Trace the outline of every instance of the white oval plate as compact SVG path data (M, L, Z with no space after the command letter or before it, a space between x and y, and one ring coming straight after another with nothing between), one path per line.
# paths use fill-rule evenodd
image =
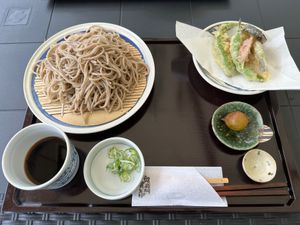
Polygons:
M44 42L35 52L31 58L26 68L23 83L23 91L27 104L35 116L41 121L58 127L65 132L82 134L87 133L93 133L103 131L116 126L125 121L137 112L147 99L151 92L154 83L155 71L154 61L150 50L141 38L131 31L123 27L117 25L106 23L94 22L96 23L87 23L74 26L65 29L57 33ZM126 113L114 120L103 124L88 126L84 126L72 125L61 121L46 112L42 107L34 90L34 84L35 76L32 72L37 61L42 58L52 44L57 42L67 35L84 31L93 25L97 25L116 32L120 34L122 38L137 48L140 52L145 62L149 67L149 74L147 77L147 83L144 91L142 95L135 105Z
M250 90L238 89L231 87L223 82L217 82L214 80L201 69L201 67L193 55L193 62L198 72L204 80L210 84L211 85L217 88L226 92L235 94L244 95L250 95L259 94L263 92L265 92L260 90L258 91L254 90ZM225 23L235 22L239 22L237 21L221 21L223 22L218 22L211 25L205 28L204 30L207 31L215 27ZM252 24L248 23L249 24L253 26L254 26L262 31L264 31L263 30Z

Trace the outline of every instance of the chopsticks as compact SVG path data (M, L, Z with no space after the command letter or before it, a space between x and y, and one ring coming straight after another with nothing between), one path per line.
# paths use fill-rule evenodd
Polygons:
M241 190L246 190L257 189L274 188L287 187L287 183L283 182L277 182L273 183L257 184L247 184L235 185L217 186L213 188L217 191L224 191Z
M232 191L217 191L218 194L222 197L233 197L250 196L285 196L289 195L289 193L288 189L268 190L264 190L260 189L262 190L250 190Z
M287 183L283 182L273 182L275 183L255 184L247 184L233 185L217 186L213 186L213 187L218 194L222 197L231 197L252 196L286 196L290 195ZM227 178L206 178L207 181L211 184L224 184L229 183L229 179Z
M256 184L249 184L235 185L217 186L213 187L217 192L220 196L232 197L237 196L284 196L289 195L289 190L286 182L277 182L276 183Z
M207 183L214 184L221 184L224 183L222 184L229 183L229 179L227 178L207 178L205 179L209 182Z

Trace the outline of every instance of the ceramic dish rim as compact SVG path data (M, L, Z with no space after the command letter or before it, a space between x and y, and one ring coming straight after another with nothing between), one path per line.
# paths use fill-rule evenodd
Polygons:
M257 113L259 121L260 121L262 126L263 126L263 120L261 115L259 111L253 106L247 103L239 101L231 101L233 102L228 102L223 104L216 109L213 114L211 121L211 126L214 134L220 142L229 148L238 151L247 151L253 148L259 144L259 141L258 141L254 144L246 148L234 148L234 147L229 145L221 138L220 138L215 129L214 119L217 114L221 109L227 105L232 104L245 104L249 106L253 109L253 111Z
M83 170L84 180L89 190L96 195L104 199L111 200L117 200L125 198L132 194L134 192L141 182L144 176L145 168L145 164L144 157L141 150L140 149L134 142L126 138L122 137L112 137L103 140L97 143L89 152L84 162ZM119 195L110 195L103 193L100 189L96 189L89 183L93 183L92 179L87 179L87 177L89 177L91 172L91 168L93 161L99 152L106 148L107 146L112 145L112 143L108 144L107 145L108 142L121 143L127 145L134 148L137 151L140 158L140 168L139 175L135 182L136 184L134 185L132 189ZM111 174L113 175L111 176L117 176L115 175Z
M276 161L272 155L266 151L258 148L257 148L249 150L246 154L245 152L245 156L244 154L242 161L242 166L245 173L250 179L256 182L261 183L265 183L271 181L276 176L277 170L277 165ZM273 160L275 163L275 170L274 174L271 178L270 180L265 181L261 181L257 180L251 176L250 176L248 172L245 171L247 171L244 164L245 164L244 161L246 159L247 155L249 155L252 151L256 151L257 150L264 152L264 154L267 154L269 158Z

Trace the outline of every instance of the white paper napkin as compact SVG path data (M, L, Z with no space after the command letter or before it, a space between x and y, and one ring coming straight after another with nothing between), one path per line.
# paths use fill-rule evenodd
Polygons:
M241 74L233 77L227 77L216 63L212 51L214 36L208 32L203 30L177 21L176 24L176 37L183 43L196 59L210 74L223 81L237 87L248 90L277 90L300 89L300 73L293 59L290 54L288 47L285 40L283 27L276 28L265 32L267 39L263 46L266 56L269 71L271 75L269 80L265 82L251 81L246 80Z
M149 166L145 168L145 175L141 184L133 194L132 197L132 206L192 206L215 207L228 207L227 202L225 198L221 198L213 188L206 180L204 177L211 178L222 178L222 167L154 167Z

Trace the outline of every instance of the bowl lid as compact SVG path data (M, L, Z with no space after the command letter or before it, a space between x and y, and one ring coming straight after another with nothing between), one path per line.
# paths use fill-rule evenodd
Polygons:
M264 183L270 181L275 177L277 169L276 162L272 156L270 154L263 150L259 149L255 149L248 151L244 156L242 162L242 166L244 171L248 177L254 181L261 183Z

